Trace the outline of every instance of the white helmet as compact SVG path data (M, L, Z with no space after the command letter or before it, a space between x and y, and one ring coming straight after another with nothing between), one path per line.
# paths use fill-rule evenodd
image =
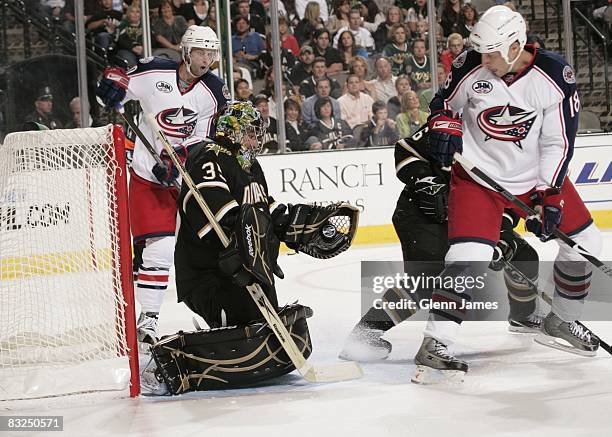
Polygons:
M500 51L503 58L509 64L511 69L518 58L522 51L526 43L527 38L525 21L520 13L514 11L507 7L502 5L490 7L481 17L474 26L470 36L471 45L478 53L489 53ZM510 47L515 41L519 42L520 48L519 53L515 59L510 63L508 56Z
M214 53L212 62L217 61L219 57L219 52L220 42L214 30L209 27L205 26L191 25L186 31L181 40L182 58L186 65L189 73L191 73L191 61L190 54L192 48L198 48L207 49L213 51Z

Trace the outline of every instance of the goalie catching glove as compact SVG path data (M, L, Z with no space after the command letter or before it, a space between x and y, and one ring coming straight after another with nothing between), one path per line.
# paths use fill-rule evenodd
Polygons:
M339 202L327 206L311 205L304 204L290 205L286 214L273 214L275 218L275 229L278 236L289 248L299 252L303 252L315 258L326 259L334 257L348 249L352 243L358 225L359 211L356 207L344 202Z

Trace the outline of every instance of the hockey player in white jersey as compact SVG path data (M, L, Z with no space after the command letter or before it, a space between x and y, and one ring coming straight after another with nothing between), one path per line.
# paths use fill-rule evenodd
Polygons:
M129 100L139 100L144 113L151 113L181 158L185 160L191 148L214 134L213 118L217 111L226 104L229 93L223 81L208 70L219 57L219 39L210 27L190 26L181 40L182 59L181 63L161 58L145 58L126 73L119 69L106 70L96 92L107 108L117 108ZM141 266L138 272L137 297L142 309L137 325L139 341L153 343L157 337L157 321L172 264L175 241L177 191L175 187L179 174L147 123L141 122L139 128L161 157L165 165L159 165L138 138L135 143L129 192L131 229L135 241L146 241Z
M587 209L566 175L569 162L572 156L580 106L573 69L558 55L526 45L526 24L521 15L504 6L495 6L488 10L474 27L470 36L473 49L458 55L446 81L430 104L430 153L444 165L451 165L454 153L459 152L516 196L540 212L540 216L526 217L526 227L545 242L557 227L595 255L601 251L601 237ZM504 208L513 208L512 203L455 163L453 167L448 212L448 234L450 246L445 258L446 267L441 276L478 275L474 261L490 261L497 241ZM551 311L542 323L543 336L563 340L571 344L570 351L593 356L599 347L599 339L577 321L590 286L591 268L582 258L563 242L558 242L559 250L554 266L555 292ZM431 310L422 345L415 358L417 370L412 382L431 382L438 377L461 377L468 369L467 363L453 356L448 349L463 316L461 311ZM434 290L433 301L456 302L456 308L463 308L463 302L471 300L469 293L459 293L452 289ZM523 218L524 212L514 209Z

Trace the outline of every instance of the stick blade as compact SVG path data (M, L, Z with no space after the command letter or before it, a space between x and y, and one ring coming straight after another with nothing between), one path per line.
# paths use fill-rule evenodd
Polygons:
M357 379L363 377L363 371L360 365L355 362L351 361L326 365L319 365L310 367L306 372L300 372L305 379L310 382L317 383L336 382Z

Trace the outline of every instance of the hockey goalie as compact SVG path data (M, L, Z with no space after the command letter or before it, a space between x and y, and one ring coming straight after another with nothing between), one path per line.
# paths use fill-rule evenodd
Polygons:
M322 207L302 204L288 206L278 203L270 196L263 171L256 158L262 146L261 139L266 129L260 113L248 102L231 102L215 116L216 133L212 142L199 145L188 157L185 167L216 221L230 239L229 247L224 247L214 228L216 223L210 223L193 193L185 183L177 200L179 215L175 253L176 280L178 299L206 321L210 329L179 333L161 338L150 350L155 363L143 371L143 389L153 394L180 394L193 391L244 387L289 373L295 368L273 331L262 318L262 313L246 289L249 284L258 283L273 307L278 308L274 276L282 279L284 275L277 263L280 241L284 242L290 249L323 259L334 257L349 248L357 227L359 210L345 203ZM312 315L311 308L293 303L278 309L278 315L305 358L310 355L312 348L306 319Z

